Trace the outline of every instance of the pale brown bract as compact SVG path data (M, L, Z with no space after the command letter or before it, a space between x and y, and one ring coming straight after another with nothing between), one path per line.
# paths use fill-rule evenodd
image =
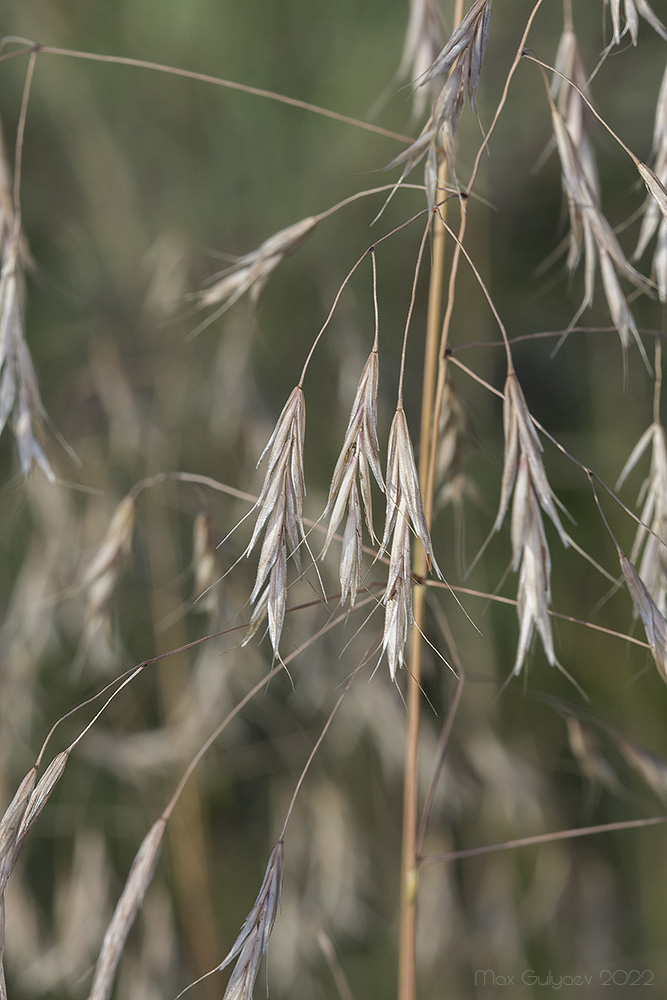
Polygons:
M251 1000L262 957L266 956L272 931L281 902L284 862L284 841L279 841L272 851L261 887L253 907L248 915L238 936L228 955L218 967L219 972L223 970L236 958L237 962L224 994L223 1000Z
M201 307L206 308L213 306L219 307L206 322L210 322L219 317L246 293L250 293L251 301L256 304L270 276L275 269L285 258L296 250L311 234L319 221L317 217L310 216L299 221L272 235L255 250L244 255L223 272L221 276L198 296Z
M255 605L244 644L252 637L264 619L268 616L269 633L273 649L277 653L284 620L287 583L286 579L287 543L299 567L299 547L305 536L303 521L303 500L305 493L303 462L303 452L305 428L305 399L300 384L292 392L258 463L268 456L268 465L263 485L255 507L258 511L256 524L245 555L250 555L264 529L265 533L261 549L255 582L250 598L251 604Z
M334 470L326 506L323 517L329 517L329 527L320 558L324 558L347 507L348 513L343 539L340 567L341 599L342 604L350 595L350 604L354 605L361 577L362 539L361 511L357 483L359 483L367 528L372 542L376 541L373 523L370 471L381 490L385 490L380 463L380 455L377 434L377 400L379 367L378 352L374 349L367 360L359 380L342 448Z
M660 676L667 684L667 621L658 608L632 562L619 550L618 554L622 572L636 611L641 618L649 645Z
M493 0L477 0L468 12L431 65L418 81L421 86L441 78L446 78L433 104L431 113L418 138L387 165L387 170L404 165L397 187L415 166L426 156L425 186L429 208L432 212L437 199L438 189L437 143L440 137L446 154L452 182L456 185L454 136L459 123L467 91L472 107L476 112L476 99L479 75L488 36Z
M504 391L504 423L505 453L499 507L493 530L500 530L514 492L511 518L512 568L520 571L517 604L520 632L513 673L519 674L536 627L550 664L556 664L549 612L551 601L550 577L551 561L540 510L544 511L554 524L565 547L569 546L569 539L562 525L541 457L542 448L516 375L513 370L508 373Z
M392 422L389 439L386 481L387 500L384 532L379 553L381 557L386 551L392 538L388 579L382 601L385 606L385 620L382 653L387 653L392 680L403 661L403 653L412 619L412 590L410 530L421 540L428 566L442 579L442 574L435 559L429 530L424 512L421 490L404 410L399 404Z
M623 0L623 15L625 19L625 25L621 29L621 0L610 0L610 5L614 38L614 43L618 45L625 34L629 32L633 45L637 45L639 22L639 16L643 17L662 38L667 40L667 29L653 11L647 0Z
M621 487L627 477L647 449L652 449L649 474L641 488L638 500L643 503L630 558L634 562L641 556L639 575L660 612L665 615L667 610L667 440L664 429L660 423L654 422L644 433L632 451L622 471L617 484L617 489Z

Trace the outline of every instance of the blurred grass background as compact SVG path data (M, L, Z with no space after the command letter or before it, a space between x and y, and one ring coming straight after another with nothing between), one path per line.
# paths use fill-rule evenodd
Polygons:
M39 473L20 479L11 434L1 437L0 801L7 802L54 721L132 663L246 618L254 564L244 561L216 588L203 613L191 613L193 522L205 514L216 543L249 508L202 487L168 484L147 490L138 498L132 555L92 638L80 581L121 498L142 478L171 468L207 475L244 491L258 490L257 459L344 277L368 244L424 207L420 192L400 192L372 230L381 195L354 203L321 224L306 245L272 276L254 316L244 300L192 341L187 337L200 318L189 295L224 265L219 255L242 255L284 226L394 177L380 170L399 150L391 140L257 97L151 71L40 55L28 108L21 191L23 222L36 264L28 279L27 334L47 412L81 461L77 466L50 434L47 453L62 482L52 488ZM8 885L6 971L11 1000L84 997L102 935L134 853L200 741L268 669L267 642L240 650L234 633L149 668L110 709L76 753ZM342 683L378 639L377 615L360 637L361 610L347 626L318 642L241 715L206 758L172 820L169 843L127 948L116 996L139 1000L170 996L223 960L254 899L295 782ZM645 970L666 984L663 832L658 828L512 851L423 870L420 997L493 995L475 983L475 970L492 969L498 976L591 974L601 989L603 969ZM330 937L355 998L394 995L404 709L382 666L370 684L357 680L308 778L287 835L283 909L272 939L269 979L273 998L339 997L317 933ZM14 2L4 6L3 32L51 45L150 60L267 88L411 135L410 91L394 84L408 14L403 1L322 4L247 2ZM437 796L426 850L435 853L575 826L657 814L663 806L622 763L613 734L597 726L602 755L621 776L616 792L587 779L569 748L563 714L548 697L583 705L575 690L534 651L528 674L495 697L514 660L516 611L483 599L464 599L482 634L475 633L448 594L433 600L432 640L451 659L450 629L467 680ZM555 156L537 168L550 139L548 104L536 66L520 68L483 167L466 243L512 336L565 328L581 299L559 266L537 273L564 234L564 206ZM572 452L612 485L651 416L652 384L633 350L626 387L616 333L572 334L553 359L554 338L530 340L515 353L531 412ZM308 513L321 514L359 372L373 340L370 268L362 267L351 281L306 379ZM589 695L591 715L665 758L665 689L645 651L565 621L555 626L558 657ZM592 87L599 109L639 157L649 159L655 100L664 66L665 46L642 21L639 47L612 54ZM502 464L502 411L489 393L457 371L452 375L473 423L466 468L480 499L464 502L464 555L469 563L494 519ZM378 248L383 444L395 404L400 348L421 227L419 223ZM611 586L548 529L555 610L625 631L633 628L630 600ZM506 372L497 330L475 281L463 268L452 336L460 358L500 389ZM572 534L608 571L618 569L584 475L548 445L545 456L552 485L575 519ZM480 122L487 128L532 4L514 0L495 10L479 94ZM605 206L612 226L622 224L643 199L631 163L600 127L595 129ZM426 783L453 683L435 656L427 669L422 764ZM418 425L426 283L423 275L409 346L405 404L413 435ZM27 58L1 64L0 115L11 162ZM448 507L436 519L433 542L449 582L461 583L459 523ZM576 27L591 70L607 40L601 2L575 10ZM468 585L491 593L501 584L511 549L505 532L494 541ZM554 59L562 22L557 2L541 11L529 45L546 62ZM327 622L327 609L316 607L288 616L284 650L289 651ZM459 173L466 178L482 135L468 110L459 129ZM248 535L243 528L214 554L219 575L242 554ZM626 551L635 532L632 521L607 501L604 507ZM638 322L649 331L662 326L656 303L635 303ZM64 722L56 751L80 730L83 714ZM221 996L221 978L214 975L191 995ZM637 471L622 497L633 504L643 476ZM317 597L313 573L293 601ZM600 302L585 322L610 325ZM517 579L510 573L501 593L514 597ZM525 984L516 995L543 995L544 988ZM335 569L324 578L335 593Z

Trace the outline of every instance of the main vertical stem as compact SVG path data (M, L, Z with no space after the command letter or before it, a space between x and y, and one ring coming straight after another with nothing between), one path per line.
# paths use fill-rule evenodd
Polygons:
M418 872L417 841L418 819L418 753L421 693L422 635L424 619L424 586L416 585L413 599L413 624L408 662L407 703L407 721L404 784L399 948L398 1000L416 1000L416 971ZM423 492L427 485L431 434L438 362L444 264L445 228L436 224L433 228L432 264L426 338L419 455L419 476ZM414 569L417 578L423 578L429 572L423 546L418 541L415 554ZM425 513L429 528L432 519L433 493L432 488L423 496ZM448 166L443 158L439 173L439 184L445 186Z

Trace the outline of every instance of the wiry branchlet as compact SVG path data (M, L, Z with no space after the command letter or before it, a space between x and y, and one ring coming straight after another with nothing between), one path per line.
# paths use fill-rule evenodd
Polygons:
M387 653L392 680L403 661L403 653L412 617L410 529L421 540L428 566L442 579L442 575L435 559L429 530L424 512L420 486L404 409L399 404L392 423L389 439L386 481L387 502L384 532L379 554L385 553L392 538L388 579L383 598L385 617L383 652Z
M237 957L236 965L227 986L223 1000L251 1000L261 960L267 954L270 938L281 901L284 863L284 845L282 839L272 851L261 888L252 909L246 918L240 933L228 955L218 967L219 972L223 970Z
M520 627L520 634L514 668L515 675L521 671L535 628L537 629L550 665L556 664L549 612L551 601L550 579L551 563L540 508L544 511L554 524L564 545L569 546L569 539L562 526L541 457L542 448L516 375L512 370L506 379L504 395L504 425L505 451L499 508L493 530L500 530L514 490L511 524L512 552L512 569L520 571L517 604Z
M573 716L567 716L566 723L570 748L583 774L590 782L599 784L613 792L617 792L622 788L614 770L603 754L598 741L591 727L585 724L579 719Z
M274 234L266 240L255 250L241 257L222 273L215 282L198 296L201 308L218 307L205 323L212 322L224 313L245 294L249 292L252 303L256 305L271 274L284 259L300 247L303 242L309 237L317 225L319 218L310 216Z
M40 428L47 416L40 395L32 359L24 335L23 281L18 256L18 241L15 235L3 258L0 276L0 434L10 419L17 446L20 467L24 477L29 475L33 461L38 464L50 482L55 482L55 476L48 460L35 434L36 428Z
M373 523L370 471L380 488L384 491L377 434L377 401L379 365L378 352L374 349L367 360L361 375L352 407L342 449L336 464L323 517L329 517L329 527L320 559L325 556L347 506L348 513L343 540L340 567L341 599L343 603L350 595L350 604L354 605L361 577L362 537L361 514L357 482L360 488L367 528L372 541L376 541Z
M667 683L667 622L649 593L638 572L630 560L619 549L619 559L623 575L636 611L641 618L650 648L659 673L663 680Z
M126 940L152 878L159 857L162 841L166 827L165 817L160 817L153 825L144 839L135 857L124 888L106 932L95 970L93 982L88 1000L108 1000L112 991L115 974L122 955Z
M299 547L305 536L303 521L303 500L305 493L303 458L305 427L305 399L301 387L297 386L290 395L273 432L259 460L258 466L268 454L268 465L263 485L255 507L258 511L257 521L245 556L250 555L264 529L265 533L260 554L256 578L250 598L254 608L245 642L255 633L268 614L269 633L274 652L277 652L285 614L287 582L286 578L287 544L299 568Z
M639 575L662 615L667 614L667 437L661 424L655 422L644 433L630 455L616 484L619 489L647 448L651 446L651 460L649 474L642 486L638 501L643 504L640 517L642 523L638 526L630 558L634 563L642 552Z
M419 81L431 67L442 47L444 40L444 28L441 8L435 0L410 0L410 14L401 61L398 72L399 78L408 78L414 81ZM415 87L413 94L413 119L419 119L423 116L429 95L426 88ZM442 87L443 79L438 75L431 80L431 101L435 100Z
M618 749L626 761L644 780L662 801L667 801L667 761L643 747L625 738L621 738L617 742Z
M660 36L667 41L667 30L652 9L647 0L623 0L623 14L626 25L621 29L621 0L610 0L614 44L619 44L624 34L629 33L633 44L637 44L639 21L639 16L643 17Z

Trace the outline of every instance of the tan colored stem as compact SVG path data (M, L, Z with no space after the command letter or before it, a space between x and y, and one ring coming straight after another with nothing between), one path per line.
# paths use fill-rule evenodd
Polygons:
M418 873L417 840L418 818L418 752L420 717L422 645L425 588L417 585L413 600L413 624L408 662L407 721L404 781L399 948L398 1000L416 1000L416 968ZM445 229L440 225L433 225L433 261L429 294L422 402L419 466L419 473L422 490L427 482L438 360L444 265ZM422 545L417 542L414 566L416 575L421 578L427 574L427 561ZM433 498L432 489L424 494L424 510L429 527L432 518ZM447 164L443 158L440 166L439 183L444 186L447 178Z

